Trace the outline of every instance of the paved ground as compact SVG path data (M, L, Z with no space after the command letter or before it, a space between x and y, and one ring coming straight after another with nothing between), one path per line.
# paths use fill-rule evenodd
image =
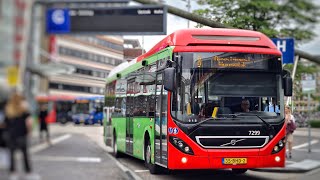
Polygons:
M58 132L52 131L52 145L48 147L47 143L39 143L38 138L34 138L31 142L32 146L30 150L32 153L31 155L34 173L40 175L40 179L47 180L85 180L92 179L96 180L117 179L130 179L128 175L121 169L110 155L87 136L79 133L69 133L67 127L58 127L64 130L62 132L56 131ZM0 180L4 180L8 179L7 173L3 171L0 171ZM20 172L20 179L25 179L26 176ZM22 168L20 164L19 171L21 172ZM93 129L97 127L89 127Z
M128 156L124 156L117 161L106 152L111 150L104 145L102 135L102 127L97 125L93 126L76 126L69 124L64 126L58 125L51 125L50 129L52 134L52 146L40 142L36 133L31 143L32 159L33 165L36 173L40 175L41 179L48 180L54 179L63 180L110 179L116 180L121 179L174 179L240 179L296 179L313 180L320 178L320 169L316 169L312 171L301 173L267 172L249 171L243 175L232 175L229 170L209 171L177 171L161 174L163 175L151 175L145 167L143 162ZM307 152L308 147L307 144L306 129L298 129L295 133L293 158L287 161L287 165L291 165L309 159L320 162L320 129L312 130L312 153ZM4 180L9 179L4 171L0 171L0 180Z

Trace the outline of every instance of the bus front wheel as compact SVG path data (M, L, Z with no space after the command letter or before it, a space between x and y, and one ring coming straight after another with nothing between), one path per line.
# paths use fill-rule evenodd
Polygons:
M120 156L119 152L118 151L116 140L116 138L115 131L112 139L113 141L112 142L112 146L113 152L112 153L115 158L119 158Z
M246 169L232 169L232 173L237 174L243 174L248 170Z
M144 154L145 164L146 166L149 170L151 174L157 174L161 172L160 167L155 164L152 164L151 159L151 144L149 138L147 138L146 140L145 138L145 143Z

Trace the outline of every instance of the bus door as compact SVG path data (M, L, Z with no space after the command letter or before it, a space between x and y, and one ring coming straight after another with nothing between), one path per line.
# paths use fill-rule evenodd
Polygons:
M163 87L163 74L162 72L157 74L156 93L156 103L155 124L155 160L156 164L166 167L167 167L167 92Z
M127 86L127 98L126 103L127 101L126 107L127 105L126 112L126 152L129 154L133 154L133 120L134 102L134 87L135 81L133 80L129 80Z

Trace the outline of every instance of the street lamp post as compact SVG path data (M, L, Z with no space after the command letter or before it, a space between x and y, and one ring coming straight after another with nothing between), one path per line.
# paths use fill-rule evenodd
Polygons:
M190 1L192 0L181 0L187 2L186 8L187 6L187 10L190 14L191 6ZM187 28L190 28L190 20L187 20Z

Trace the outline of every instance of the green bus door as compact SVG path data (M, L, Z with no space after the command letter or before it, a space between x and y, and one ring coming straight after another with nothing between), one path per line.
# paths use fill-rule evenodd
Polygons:
M127 106L126 111L126 153L131 154L133 154L133 120L134 102L134 85L135 81L133 80L129 80L127 86L127 98L126 103L127 101L126 108Z
M167 92L163 87L163 74L162 72L157 74L156 93L156 103L155 124L155 160L156 164L166 167L167 167Z

